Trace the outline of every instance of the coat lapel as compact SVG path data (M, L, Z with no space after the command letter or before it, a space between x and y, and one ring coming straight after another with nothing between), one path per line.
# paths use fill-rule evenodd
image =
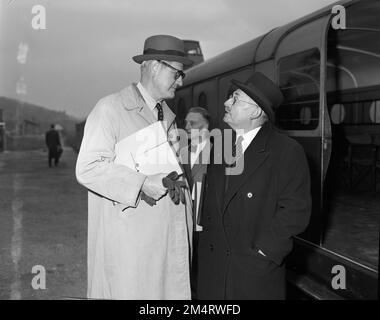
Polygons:
M133 84L124 89L120 93L124 108L130 111L135 111L137 115L146 121L147 125L149 125L157 121L152 111L147 105L136 85L137 84Z
M120 93L123 103L124 108L130 111L135 110L137 114L143 118L147 123L149 125L157 121L156 116L146 103L143 97L138 89L136 84L134 82L132 85L122 90ZM169 131L172 127L175 122L175 115L168 106L164 100L161 104L163 109L164 115L164 119L163 124L165 129L169 134Z
M169 107L165 101L164 100L161 104L162 108L163 108L164 118L163 124L169 135L169 132L175 123L175 115Z
M206 175L211 177L206 179L206 184L211 183L213 184L211 189L215 191L215 196L217 201L218 211L219 213L223 207L224 191L225 173L225 168L224 164L215 164L214 154L215 150L215 144L211 144L210 157L210 164L212 164L208 168ZM218 160L222 158L222 153L215 156Z
M226 191L225 195L225 199L223 207L223 214L225 213L226 209L232 198L236 194L239 189L246 181L261 165L265 161L269 154L269 152L266 148L267 140L271 133L271 128L269 123L265 123L259 131L256 136L246 150L244 154L244 169L241 175L229 176L229 185Z

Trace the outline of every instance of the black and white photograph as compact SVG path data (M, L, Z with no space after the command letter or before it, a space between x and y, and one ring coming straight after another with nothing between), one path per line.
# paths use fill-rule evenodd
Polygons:
M380 186L380 0L176 0L0 0L0 300L126 300L135 304L127 314L149 318L222 315L236 319L249 309L243 301L272 300L379 300Z

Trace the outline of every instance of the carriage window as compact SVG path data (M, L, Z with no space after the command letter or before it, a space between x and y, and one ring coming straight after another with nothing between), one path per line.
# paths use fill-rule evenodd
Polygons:
M198 102L198 106L206 109L208 108L207 102L207 98L206 94L202 92L199 96Z
M331 109L330 117L333 124L338 124L342 123L345 119L346 114L345 107L343 104L334 104Z
M320 57L318 49L313 49L283 58L279 62L279 84L284 96L284 102L276 111L276 115L277 125L284 130L310 130L314 129L318 126L319 110L320 65Z
M330 113L331 120L333 124L340 124L348 126L351 125L355 125L359 126L370 125L375 123L380 124L380 100L369 100L367 101L347 101L343 104L336 103L331 106Z
M374 101L371 103L369 113L371 122L379 124L380 122L380 100L376 101Z
M378 269L379 238L380 178L380 38L380 32L352 30L338 31L330 30L328 37L327 68L326 80L327 104L330 115L332 127L332 153L324 185L325 197L324 202L325 224L322 246L330 250L376 270Z

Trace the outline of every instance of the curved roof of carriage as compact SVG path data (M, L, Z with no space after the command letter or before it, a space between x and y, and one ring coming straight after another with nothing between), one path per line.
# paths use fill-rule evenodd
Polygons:
M341 0L310 14L285 25L274 29L265 34L218 55L199 64L186 71L186 77L184 83L184 87L200 80L204 80L215 76L224 73L244 67L248 65L269 59L273 57L276 51L277 46L288 33L310 22L330 14L333 6L338 5L342 5L346 7L361 0Z

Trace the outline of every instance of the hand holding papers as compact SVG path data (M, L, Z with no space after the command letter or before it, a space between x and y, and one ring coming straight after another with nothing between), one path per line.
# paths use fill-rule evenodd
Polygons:
M164 173L168 174L173 171L176 171L179 175L183 173L175 153L172 148L167 139L167 135L161 123L160 122L156 122L140 130L118 142L115 146L115 152L116 154L115 163L125 165L133 169L146 175L150 175L160 173Z
M185 193L183 189L182 188L186 189L187 185L185 181L180 181L178 180L179 176L178 176L177 172L173 171L169 175L164 178L163 178L162 182L163 184L169 191L170 196L174 204L178 205L180 200L184 205L185 203Z
M157 200L167 193L167 186L164 187L163 182L168 180L168 176L175 174L176 178L171 185L175 182L181 182L176 180L183 173L174 151L168 141L166 132L160 122L155 122L149 126L140 130L118 142L115 146L115 163L121 164L129 167L148 176L146 179L142 188L142 199L151 206L155 204L155 200ZM169 189L173 202L179 204L179 198L184 201L184 194L178 193L178 200L174 199L177 194L175 188Z
M166 194L168 190L163 186L162 179L167 175L165 174L157 174L153 175L148 175L144 182L141 191L146 195L141 198L150 205L155 204L153 200L158 200Z

